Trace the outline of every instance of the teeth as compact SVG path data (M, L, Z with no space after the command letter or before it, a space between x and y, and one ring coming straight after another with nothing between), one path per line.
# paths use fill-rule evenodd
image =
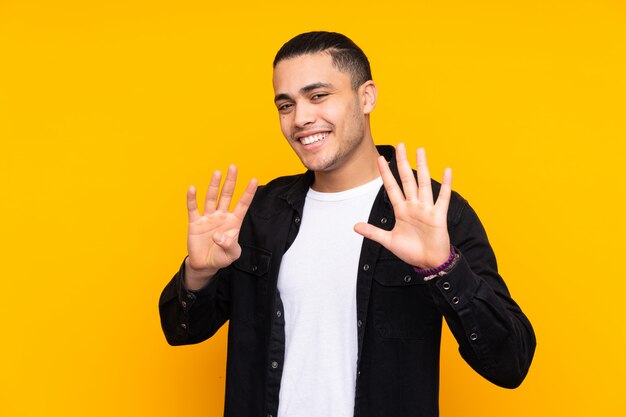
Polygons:
M323 133L319 133L309 136L301 138L300 140L302 144L307 145L321 140L327 137L329 135L328 131Z

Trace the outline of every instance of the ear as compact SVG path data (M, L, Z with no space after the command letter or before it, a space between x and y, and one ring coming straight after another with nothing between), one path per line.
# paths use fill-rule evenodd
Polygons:
M375 83L371 80L364 83L360 86L358 90L362 108L364 114L368 115L373 111L376 105L377 99L377 88Z

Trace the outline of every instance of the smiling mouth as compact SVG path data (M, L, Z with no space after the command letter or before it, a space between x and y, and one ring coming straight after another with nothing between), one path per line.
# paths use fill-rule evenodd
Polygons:
M321 132L323 133L318 133L300 138L299 140L303 145L307 145L320 141L324 139L330 135L330 132Z

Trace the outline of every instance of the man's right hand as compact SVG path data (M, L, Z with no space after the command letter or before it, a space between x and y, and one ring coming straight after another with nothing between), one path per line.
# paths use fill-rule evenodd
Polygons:
M189 217L188 238L188 254L185 267L185 283L188 289L197 290L204 286L215 274L220 269L228 266L241 256L241 248L238 242L239 233L243 219L249 207L257 188L257 181L252 179L232 212L229 209L235 188L237 173L237 166L231 165L228 170L221 194L219 190L222 175L220 171L214 171L205 199L204 214L200 215L197 203L195 187L191 185L187 193L187 205Z

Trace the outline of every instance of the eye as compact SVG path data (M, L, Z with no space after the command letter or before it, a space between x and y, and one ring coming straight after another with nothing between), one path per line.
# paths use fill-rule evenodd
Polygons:
M293 106L292 103L282 103L277 106L279 112L285 112L289 110Z
M316 101L318 101L322 99L328 95L328 93L315 93L315 94L311 96L311 100Z

